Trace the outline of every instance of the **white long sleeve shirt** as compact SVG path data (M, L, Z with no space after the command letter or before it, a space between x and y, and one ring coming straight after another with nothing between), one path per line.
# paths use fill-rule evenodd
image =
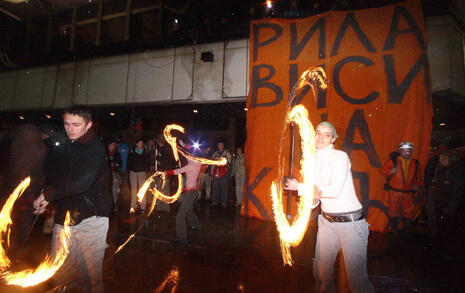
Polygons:
M332 144L324 149L316 151L315 178L315 185L322 191L321 202L321 207L323 212L330 213L344 213L359 210L362 206L356 195L351 170L351 164L348 156L345 152L333 149ZM311 188L303 184L299 184L298 192L301 194Z

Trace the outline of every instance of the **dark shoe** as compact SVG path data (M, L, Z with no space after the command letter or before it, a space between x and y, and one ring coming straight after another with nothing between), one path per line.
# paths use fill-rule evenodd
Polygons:
M178 239L174 239L172 242L173 245L178 246L185 247L187 246L187 242L183 242Z
M200 228L194 227L192 227L190 228L194 231L198 231L199 232L203 230Z

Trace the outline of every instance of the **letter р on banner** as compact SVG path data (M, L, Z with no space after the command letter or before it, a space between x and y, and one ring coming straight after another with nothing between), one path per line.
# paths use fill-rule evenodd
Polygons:
M279 143L283 140L290 145L290 131L282 138L281 132L287 107L289 89L301 74L310 67L323 66L329 79L328 89L324 95L319 95L319 104L310 89L299 100L309 111L314 127L324 116L335 125L340 137L336 142L336 148L346 151L351 159L357 193L368 212L368 220L374 230L384 230L388 221L383 208L387 203L383 186L385 178L380 174L380 168L389 158L389 153L396 149L398 142L406 140L413 142L415 146L414 156L425 166L432 126L431 83L427 56L424 20L420 0L412 0L392 5L371 9L347 11L331 11L307 18L291 19L265 19L252 21L250 25L250 91L248 99L246 157L249 184L254 183L253 188L248 188L254 201L249 201L242 215L266 219L271 213L270 183L277 178ZM264 177L261 172L265 167L268 171ZM299 158L300 147L297 147L297 161ZM298 174L297 166L293 174ZM260 173L260 180L255 180Z

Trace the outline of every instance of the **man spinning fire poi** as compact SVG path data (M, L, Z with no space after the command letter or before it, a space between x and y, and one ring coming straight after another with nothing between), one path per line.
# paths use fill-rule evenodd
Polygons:
M322 212L318 220L318 229L313 272L316 283L316 292L335 292L335 286L333 280L333 265L339 250L342 249L350 290L354 293L365 293L374 292L374 289L368 278L366 261L368 237L368 224L364 218L362 211L362 206L358 199L354 188L350 160L345 152L334 149L333 144L338 136L335 128L330 122L321 122L316 129L316 148L315 183L314 187L307 186L292 178L288 178L285 184L285 190L298 190L299 195L309 191L315 189L314 198L320 199Z
M71 235L69 253L65 262L55 277L55 281L71 290L77 289L83 292L103 292L102 265L105 250L107 246L106 237L109 225L109 216L111 211L112 201L109 190L109 167L106 158L106 148L103 142L92 130L92 117L89 110L80 106L72 106L64 111L63 117L64 125L69 141L64 145L62 177L58 180L45 188L42 194L34 201L33 206L37 215L44 212L49 202L54 202L56 207L55 222L52 239L52 255L56 254L61 247L59 236L64 227L65 213L70 210L71 218Z

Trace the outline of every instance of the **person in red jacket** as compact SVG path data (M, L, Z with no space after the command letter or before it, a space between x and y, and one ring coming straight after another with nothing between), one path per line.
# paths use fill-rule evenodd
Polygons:
M388 210L392 232L393 236L397 236L398 230L398 218L400 215L400 208L402 211L402 216L404 220L404 227L403 232L407 235L414 215L414 194L420 190L421 174L419 162L415 159L412 158L414 145L409 142L401 142L398 146L398 151L396 155L390 155L390 158L381 169L382 173L387 177L385 185L385 189L388 193Z

